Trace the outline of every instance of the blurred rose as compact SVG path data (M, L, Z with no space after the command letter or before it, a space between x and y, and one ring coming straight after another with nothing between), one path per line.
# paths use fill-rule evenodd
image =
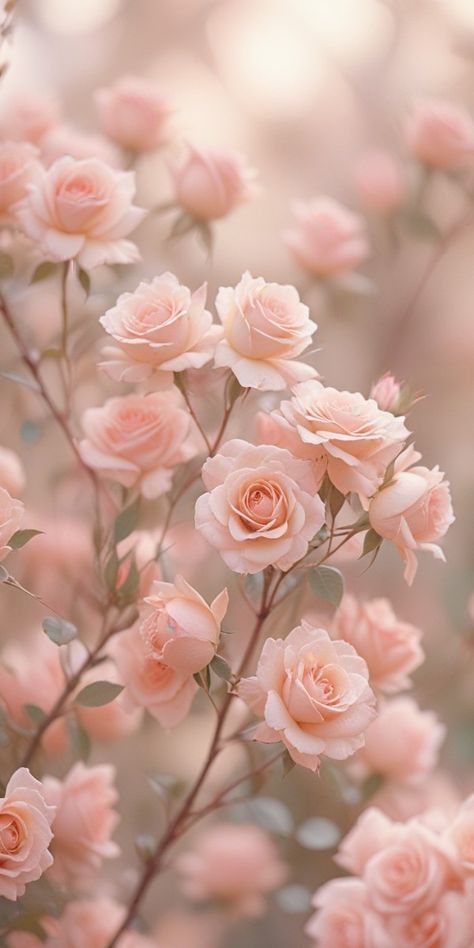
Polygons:
M6 490L10 494L16 496L23 492L26 482L26 477L23 464L18 455L13 451L0 446L0 486Z
M428 166L445 170L454 170L464 165L474 157L474 124L470 115L462 108L443 101L433 100L421 100L415 105L407 127L407 138L409 147L413 155Z
M360 158L356 166L355 181L359 192L368 207L377 212L388 215L392 213L403 203L406 192L406 186L402 169L400 164L389 152L375 151L366 154Z
M8 542L16 531L20 528L24 514L24 504L19 500L11 497L6 488L0 487L0 560L4 559L12 549L8 544Z
M366 885L360 879L333 879L319 888L314 897L313 904L317 911L310 919L305 928L306 933L319 948L380 948L380 925L375 914L371 912Z
M114 168L121 168L122 160L118 149L105 138L96 134L87 133L68 125L58 125L47 133L41 141L41 155L44 164L48 167L58 159L68 156L76 160L81 160L90 158L99 159Z
M296 220L295 227L285 233L284 240L296 262L304 269L321 278L337 276L352 270L361 264L369 255L369 246L363 219L350 211L331 198L319 197L305 203L301 202L295 205L294 212Z
M34 525L43 532L22 548L18 574L21 581L28 587L32 586L39 595L64 615L69 617L72 610L77 611L77 605L82 610L87 609L89 604L84 592L91 593L94 589L94 552L90 525L78 516L60 514L48 517L34 510Z
M453 846L456 858L463 874L467 876L474 876L474 795L470 795L461 806L456 816L449 826L446 832L445 837L449 843Z
M54 807L47 805L43 785L32 776L27 768L22 767L14 772L6 787L4 796L0 801L0 896L15 901L24 894L27 883L38 880L45 870L52 866L53 860L48 848L53 835L50 828L54 815Z
M0 125L2 132L2 138L14 141L28 141L34 144L40 144L44 136L48 132L59 122L60 112L58 104L55 99L30 89L15 95L7 102L0 119Z
M383 777L410 783L418 781L433 770L437 765L440 747L445 737L446 729L439 721L435 713L421 710L413 699L408 697L397 697L384 704L380 709L377 717L366 731L364 746L357 756L358 761L362 761L369 771Z
M376 381L372 386L370 393L370 398L375 400L381 410L395 413L400 398L402 386L394 377L390 372L387 372Z
M462 892L449 891L443 893L424 909L409 914L384 916L384 936L379 942L377 948L391 948L395 945L399 948L472 948L474 933L473 911L471 898Z
M40 177L40 164L38 160L38 150L28 142L13 142L5 141L0 144L0 227L14 227L16 223L15 205L26 197L28 185L34 183Z
M100 897L68 902L61 915L57 918L42 919L42 923L48 935L46 942L47 948L90 948L105 948L108 943L124 920L125 908L109 897Z
M244 159L236 153L207 149L199 149L195 146L189 146L188 156L181 165L172 167L172 173L176 201L184 211L199 220L208 220L226 217L237 205L254 197L257 190L253 184L255 172L248 167Z
M126 711L116 699L106 704L96 707L76 706L76 715L80 723L86 732L93 741L108 742L122 739L137 730L141 723L142 717L141 709L137 709L131 713ZM111 661L101 661L99 666L84 675L81 680L81 687L99 680L104 680L115 683L120 683L116 665Z
M123 148L138 152L155 149L165 142L169 134L169 118L171 110L166 98L151 84L141 78L132 76L124 76L111 86L97 91L95 96L104 133Z
M223 326L224 338L218 344L215 356L216 367L229 366L242 386L256 388L263 391L283 389L289 384L315 377L318 373L312 367L294 360L308 347L318 326L310 320L308 307L301 302L295 287L266 282L261 278L253 278L247 270L236 287L220 287L216 301L216 307Z

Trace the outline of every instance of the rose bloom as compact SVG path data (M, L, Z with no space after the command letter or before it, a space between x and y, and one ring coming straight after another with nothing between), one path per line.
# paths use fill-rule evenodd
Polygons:
M247 271L235 288L220 287L216 301L216 307L223 326L224 335L217 347L215 357L216 367L229 366L242 386L256 388L262 391L283 389L289 384L315 377L318 373L312 367L294 360L308 347L318 326L310 320L308 307L301 302L295 287L265 282L263 278L254 278Z
M112 938L124 919L125 911L124 907L111 898L103 896L94 898L69 901L59 918L48 918L41 921L47 933L46 948L93 948L104 948Z
M395 418L391 413L380 410L373 399L366 399L360 394L325 387L316 379L294 386L291 401L282 400L278 409L270 414L275 426L269 428L267 436L277 439L277 443L299 456L312 459L319 487L326 473L334 486L342 493L355 492L363 498L372 495L382 481L389 463L396 457L409 433L405 426L403 417Z
M359 193L369 208L384 215L390 215L403 203L406 192L406 187L400 163L388 152L382 151L374 151L366 154L360 158L356 166L355 175L355 182Z
M439 948L471 948L474 943L474 918L472 898L461 892L446 891L423 910L405 915L388 917L384 918L384 931L380 933L380 938L377 948Z
M256 195L256 189L253 183L256 173L248 167L243 157L232 152L210 149L200 149L190 144L188 155L182 164L171 169L176 202L185 212L198 220L205 221L225 217L241 203L251 199Z
M418 781L434 770L437 764L440 747L445 737L446 729L433 712L420 710L415 701L408 697L397 697L384 704L380 709L377 717L366 731L364 746L358 755L358 760L363 762L369 771L393 780L413 783Z
M398 620L388 599L376 599L366 602L358 602L353 596L345 595L334 617L331 627L331 634L334 638L343 639L351 644L367 663L370 683L374 690L389 694L411 687L409 675L422 664L425 656L420 644L421 631L413 626Z
M11 497L8 491L4 488L0 486L0 560L4 559L12 549L7 543L13 535L20 527L23 519L24 511L24 504L19 500Z
M15 901L25 893L26 885L39 879L43 872L52 865L53 859L48 849L53 835L50 828L55 812L54 807L47 805L43 785L32 776L28 769L23 767L15 771L7 784L4 795L0 802L0 896Z
M173 390L143 395L134 394L108 399L103 407L87 409L83 415L82 422L85 438L78 444L83 461L102 476L117 482L125 487L139 486L141 492L145 498L154 498L164 493L170 488L174 470L177 465L193 456L195 450L189 445L190 415L180 407L182 401L178 390Z
M37 149L30 142L13 142L5 141L0 144L0 227L16 226L15 205L26 197L28 185L34 183L40 176L40 166Z
M462 108L444 101L434 100L421 100L415 105L407 127L407 139L410 150L417 159L430 167L445 170L456 170L471 160L474 154L474 124L468 112Z
M390 482L372 497L368 506L368 515L372 528L382 537L392 541L405 563L404 577L411 586L417 570L416 550L430 551L436 559L445 560L444 554L437 542L443 537L454 520L449 484L437 466L431 470L422 466L416 466L396 473Z
M212 315L205 309L206 297L206 283L193 293L186 287L180 284L173 274L165 273L150 282L142 282L133 293L124 293L119 297L115 306L107 311L99 320L106 332L110 335L117 345L103 349L104 361L99 364L110 377L119 381L136 382L146 379L155 373L158 387L170 386L173 381L173 372L179 372L191 368L200 368L211 360L221 330L212 324Z
M370 393L370 398L376 401L377 405L381 410L395 413L399 402L402 388L401 383L399 383L389 371L377 380L372 387Z
M58 125L47 133L41 141L41 154L43 163L48 167L57 160L67 155L77 160L97 158L114 168L119 168L123 165L120 152L112 143L105 138L96 134L86 133L68 125Z
M54 838L53 844L54 866L50 873L60 880L69 882L86 878L99 868L103 859L119 855L119 848L110 838L118 822L118 815L112 808L119 798L113 784L115 769L110 765L104 764L90 767L81 762L76 762L62 782L51 776L44 777L44 787L46 800L57 809L53 824Z
M26 482L26 477L23 464L19 457L15 452L0 446L0 486L6 490L10 495L17 496L23 492Z
M106 135L123 148L138 152L148 151L157 148L165 142L169 135L169 118L171 111L169 104L163 95L151 84L140 78L132 76L124 76L111 86L98 90L95 95L103 131Z
M54 162L48 170L42 170L38 182L28 185L28 197L17 206L17 215L21 228L49 260L58 261L77 260L78 264L87 270L103 264L121 264L134 262L140 257L136 246L125 237L142 221L147 212L132 203L135 192L135 177L133 172L116 171L98 159L77 160L66 156Z
M152 610L146 622L149 633L149 643L155 652L157 660L179 672L192 675L205 667L212 659L218 646L222 621L227 610L229 598L225 588L209 606L202 596L178 574L173 583L162 582L158 581L153 584L152 593L145 601Z
M36 145L40 144L45 134L55 127L59 120L60 114L58 103L52 98L30 89L17 94L10 99L3 111L0 122L3 138L14 141L27 141Z
M306 933L319 948L381 948L380 937L380 923L376 916L370 909L366 886L360 879L333 879L319 888L314 897L313 904L317 911L310 919L305 928Z
M344 760L364 745L364 734L375 715L375 697L369 685L367 665L350 644L342 641L332 641L325 630L315 628L302 619L302 625L293 630L285 640L266 639L258 664L256 676L242 680L239 685L239 695L264 722L256 730L254 739L270 743L282 741L294 761L315 771L319 768L320 754L338 760Z
M454 849L457 861L462 873L468 876L474 876L474 794L466 799L459 809L458 813L450 824L446 832L445 837Z
M34 510L34 525L43 531L22 549L17 575L18 579L28 588L34 588L35 592L56 608L59 613L74 620L77 615L83 616L89 605L85 595L95 588L96 578L94 571L94 551L90 527L81 516L65 515L61 513L56 516L46 516L41 512Z
M325 518L324 506L316 493L318 487L310 463L292 457L290 453L277 447L255 446L239 439L234 439L221 446L219 453L205 462L202 472L203 481L210 492L198 497L195 509L195 526L210 544L217 549L228 566L238 573L255 573L272 564L285 571L306 554L309 542L323 525Z
M369 256L369 246L363 219L329 197L318 197L306 203L301 202L295 205L294 212L296 220L294 228L284 233L284 240L297 264L315 276L321 278L338 276L357 268Z
M182 878L182 887L186 896L199 901L211 899L222 900L231 904L235 911L242 915L253 916L262 914L265 909L265 895L279 887L287 877L287 868L281 860L270 836L254 824L221 824L210 828L194 842L194 847L178 857L175 864Z
M123 739L137 730L142 720L142 710L138 708L132 712L127 712L116 699L104 705L96 707L76 706L76 715L80 723L92 741L109 742ZM82 677L81 682L82 687L95 681L102 680L119 684L119 676L114 661L107 660Z

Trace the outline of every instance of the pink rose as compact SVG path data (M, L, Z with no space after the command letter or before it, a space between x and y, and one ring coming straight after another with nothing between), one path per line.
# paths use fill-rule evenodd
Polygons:
M47 602L54 606L60 614L75 619L77 615L83 616L89 605L84 593L90 589L95 580L93 543L89 525L79 516L60 514L51 518L35 510L34 523L43 532L22 548L17 578L28 588L32 587ZM59 575L62 581L57 583Z
M103 131L106 135L123 148L138 152L152 150L163 144L169 136L169 118L171 111L169 104L165 98L153 85L138 77L124 76L111 86L98 90L95 94Z
M231 152L209 149L200 149L192 145L184 162L179 166L172 167L172 173L176 201L183 210L198 220L211 220L225 217L238 205L254 197L256 190L253 184L255 172L248 167L241 155Z
M31 775L28 769L22 767L15 772L8 782L4 796L0 801L0 896L15 901L24 894L27 883L38 880L45 870L52 866L53 860L48 848L53 836L50 828L55 812L54 807L47 805L43 785Z
M114 900L104 896L95 898L69 901L59 918L47 918L42 921L43 926L47 932L46 948L93 948L106 948L108 943L124 920L125 909Z
M24 511L24 506L21 501L11 497L7 490L0 486L0 560L4 559L12 549L7 543L13 535L20 527L23 519Z
M149 646L153 649L157 660L177 671L186 674L194 674L206 666L212 659L218 646L222 621L228 606L228 594L226 588L214 599L210 606L196 590L186 582L182 576L177 575L173 583L156 581L153 585L151 595L144 600L152 609L146 621Z
M361 264L369 255L369 247L363 219L350 211L331 198L319 197L305 203L301 202L295 205L294 212L296 220L295 226L284 235L285 242L295 260L301 267L317 277L321 278L338 276L352 270Z
M102 475L127 487L138 486L144 497L154 498L166 492L170 487L175 467L195 454L187 440L190 427L190 415L180 407L181 397L175 388L169 391L142 395L133 394L109 399L102 408L93 408L85 411L82 422L85 438L80 442L79 449L84 462Z
M449 487L449 483L444 479L444 475L437 466L431 470L422 466L416 466L407 470L403 470L395 474L391 481L372 497L368 506L368 514L372 528L382 537L392 541L405 563L404 577L410 586L416 574L417 566L416 550L425 550L430 552L438 559L445 560L444 553L437 543L446 533L454 518Z
M115 741L126 737L137 730L142 720L142 711L138 708L133 712L127 712L118 701L114 700L105 705L96 707L76 706L76 715L80 723L86 732L93 741L106 742ZM81 678L81 687L98 680L103 680L119 684L119 676L114 661L106 660Z
M173 274L165 273L148 283L142 281L134 293L124 293L119 297L115 306L107 311L100 321L105 330L118 345L102 349L105 360L99 364L111 378L121 381L136 382L148 378L155 373L159 387L170 386L173 381L173 372L179 372L191 368L200 368L211 359L221 330L212 324L212 315L205 309L206 295L206 283L193 293L186 287L180 284Z
M366 731L365 744L358 757L369 771L391 779L412 783L418 781L434 770L437 764L440 747L445 737L446 729L433 712L420 710L415 701L408 697L397 697L384 704L380 709L377 717Z
M474 124L468 112L462 108L444 101L432 100L421 100L415 105L407 127L407 139L410 150L417 159L431 167L446 170L455 170L465 165L474 156Z
M310 919L305 928L306 933L319 948L380 948L380 923L370 908L365 884L360 879L333 879L318 889L313 900L313 904L317 911Z
M291 401L283 400L277 410L271 413L271 418L277 427L278 443L299 456L312 459L320 486L326 473L332 483L341 493L356 492L363 498L372 495L382 481L389 463L396 457L409 433L405 426L403 417L395 418L391 413L380 410L374 400L365 398L360 394L324 387L317 379L295 385Z
M405 915L395 915L384 919L384 931L376 948L437 948L470 948L474 943L474 914L471 899L464 893L453 891L446 891L423 910Z
M370 398L375 400L381 410L395 413L399 402L402 389L401 383L399 383L389 371L377 380L372 387L370 393Z
M376 599L366 602L359 602L352 596L346 594L334 616L331 628L331 636L349 642L364 659L368 666L370 683L374 690L390 694L411 687L409 674L421 665L424 659L424 653L420 645L421 632L413 626L397 619L389 601L385 599Z
M279 887L286 878L287 870L268 834L254 824L220 824L209 829L195 841L194 847L178 857L176 865L183 881L182 886L185 895L196 900L219 899L231 904L239 914L253 916L262 914L265 909L265 895Z
M377 212L387 215L391 214L403 203L406 192L406 185L400 164L389 152L381 151L372 151L361 157L356 166L355 181L358 191L368 207Z
M7 142L0 143L0 223L1 227L16 226L15 205L26 197L28 185L33 183L39 178L41 165L38 160L38 150L28 142Z
M99 135L84 132L67 125L58 125L47 133L41 141L41 153L43 163L48 167L57 160L66 156L79 160L92 158L99 159L114 168L120 168L122 164L122 159L119 151L111 142Z
M456 859L462 873L467 876L474 876L474 794L467 798L461 806L456 816L449 826L446 832L446 839L452 846L456 855Z
M51 874L56 878L69 883L86 878L99 869L103 859L119 855L119 847L110 839L119 819L118 815L112 808L119 798L113 783L116 769L106 764L88 767L83 762L76 762L63 781L50 776L44 778L45 798L56 810L53 826L54 834L53 850L54 864Z
M49 131L58 123L60 115L59 106L55 99L31 89L18 93L10 99L3 111L0 121L3 139L15 141L27 141L37 145L41 142L45 134Z
M374 855L382 851L393 843L397 836L397 825L376 807L369 807L361 814L352 828L342 841L334 858L335 862L349 872L359 876L363 875L366 866Z
M24 467L19 457L15 452L0 446L0 486L6 490L11 495L17 496L23 492L26 482L26 477Z
M315 377L318 373L312 367L294 360L307 348L317 327L310 319L308 307L301 302L297 291L294 287L265 282L262 278L254 278L247 271L235 288L220 288L216 300L216 307L223 326L223 338L218 344L215 356L215 365L230 367L242 386L256 388L263 391L283 389L289 384Z
M325 630L315 628L302 619L302 625L291 632L285 640L266 639L257 667L257 676L240 681L239 695L264 722L256 729L255 738L266 743L282 741L294 761L312 770L318 770L322 754L337 760L346 759L364 744L364 733L375 716L374 695L368 684L368 670L365 662L348 642L332 641Z
M196 527L213 547L217 548L227 565L238 573L255 573L272 564L285 571L306 554L309 542L323 525L325 517L324 507L316 492L318 488L309 463L292 457L288 451L268 446L255 446L236 438L222 446L219 453L205 462L202 472L203 481L210 491L197 499L195 510Z
M75 259L82 268L89 269L104 264L121 264L135 261L140 258L136 246L125 238L142 220L147 212L132 203L135 192L135 177L133 172L116 171L98 159L75 160L68 156L54 162L48 170L42 170L38 182L28 186L28 197L17 206L17 215L21 228L49 260L60 261Z

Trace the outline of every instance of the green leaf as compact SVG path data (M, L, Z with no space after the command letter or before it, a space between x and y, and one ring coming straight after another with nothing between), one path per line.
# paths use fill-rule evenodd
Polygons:
M247 390L241 386L236 376L232 373L229 378L226 387L226 402L229 408L231 408L239 397Z
M30 284L34 284L50 277L55 274L58 270L58 264L51 261L45 261L37 266L30 280Z
M11 256L7 254L2 252L0 255L0 279L7 279L13 275L14 269L14 265Z
M122 540L129 536L135 529L138 521L140 503L139 499L137 499L123 510L117 517L114 524L114 531L113 535L114 543L117 544Z
M287 750L286 749L283 755L282 754L282 759L283 777L286 777L296 766L295 762Z
M328 507L333 520L335 520L345 501L345 496L331 484L328 490L326 501L326 506Z
M216 654L211 661L210 665L215 674L222 679L226 681L230 681L232 677L232 670L226 660L220 655Z
M338 826L332 821L328 819L315 817L307 820L300 824L296 831L295 836L300 845L313 850L322 851L335 848L338 844L341 838L342 834Z
M326 601L337 608L341 601L344 591L344 582L343 577L339 570L333 567L323 565L310 572L309 579L312 590L317 597Z
M91 283L90 276L87 271L82 268L79 265L77 269L77 274L78 280L87 297L89 295Z
M75 698L75 703L82 706L89 707L99 707L110 703L123 691L123 686L118 684L106 681L96 681L84 687Z
M140 575L134 558L132 558L130 562L130 567L128 573L124 582L118 587L117 592L120 598L121 602L133 602L136 598L138 593L140 580Z
M279 800L271 797L260 796L242 805L241 809L243 814L247 819L249 818L266 830L276 833L282 836L291 836L294 829L293 817L289 808L286 804Z
M26 713L32 722L36 724L40 724L45 720L46 715L43 709L38 706L34 704L25 704L24 709Z
M117 576L119 565L119 561L115 550L113 550L106 563L104 573L104 577L107 588L111 591L115 591Z
M202 689L209 693L210 683L210 670L209 665L200 671L194 674L193 677L199 687L204 688Z
M374 530L370 529L366 534L364 538L363 551L362 549L361 558L379 548L382 542L383 538Z
M33 529L23 529L15 532L8 542L8 545L14 550L20 549L30 541L34 537L44 533L44 531Z
M58 646L66 645L77 637L78 631L74 624L66 620L59 617L54 617L50 616L45 618L42 623L43 630L51 641Z

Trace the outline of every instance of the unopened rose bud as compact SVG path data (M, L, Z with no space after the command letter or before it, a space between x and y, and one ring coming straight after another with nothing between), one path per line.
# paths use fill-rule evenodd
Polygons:
M176 200L183 210L198 220L211 220L225 217L239 204L252 198L256 192L253 182L255 174L246 164L243 158L236 153L207 149L199 149L191 145L188 156L182 165L172 169Z

